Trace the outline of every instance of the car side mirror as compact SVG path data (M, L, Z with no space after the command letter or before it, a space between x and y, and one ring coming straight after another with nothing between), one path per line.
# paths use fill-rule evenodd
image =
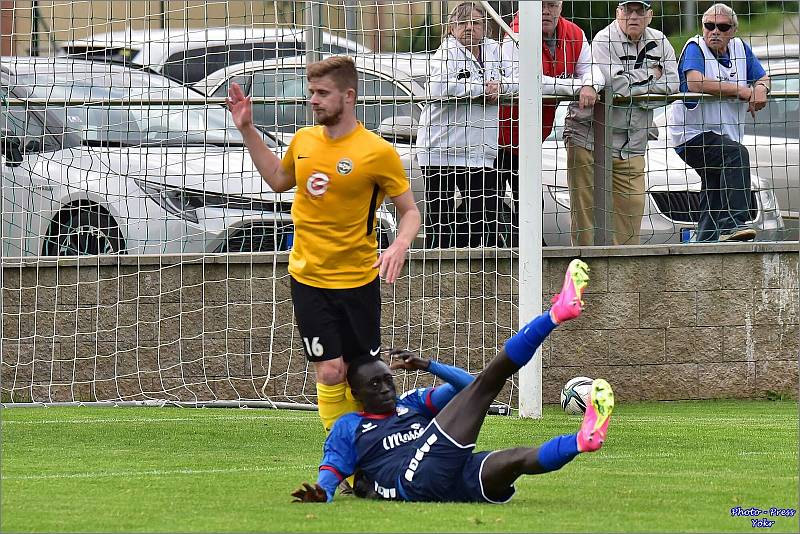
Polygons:
M418 127L418 123L410 116L391 116L382 120L378 129L378 134L382 137L390 141L400 141L413 142L416 137Z
M2 154L6 160L5 164L10 167L15 167L20 165L23 161L22 150L22 144L21 139L13 134L10 129L2 128L0 131L0 149Z

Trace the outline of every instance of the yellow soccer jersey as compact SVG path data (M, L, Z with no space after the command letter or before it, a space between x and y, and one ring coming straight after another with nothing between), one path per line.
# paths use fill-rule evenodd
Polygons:
M360 287L374 280L378 273L372 266L377 259L376 220L375 213L387 193L392 198L409 190L409 182L399 157L394 147L359 124L351 133L334 140L330 139L321 125L300 129L295 135L282 161L284 171L295 176L297 186L292 211L295 234L289 262L289 272L297 281L315 287L337 289Z

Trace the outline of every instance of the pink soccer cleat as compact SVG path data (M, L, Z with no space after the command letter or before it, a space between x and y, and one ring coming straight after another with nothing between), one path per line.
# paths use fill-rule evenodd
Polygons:
M575 259L570 262L566 272L563 286L561 292L553 297L551 301L553 305L550 311L552 317L557 324L578 317L581 313L583 309L582 293L588 285L589 277L588 273L589 269L588 265L579 259Z
M600 449L606 437L607 429L614 406L614 393L609 383L603 379L595 379L592 384L591 395L577 439L578 449L582 452L592 452Z

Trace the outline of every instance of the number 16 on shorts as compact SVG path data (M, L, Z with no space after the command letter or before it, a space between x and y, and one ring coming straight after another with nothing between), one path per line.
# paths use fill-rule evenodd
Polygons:
M319 343L319 337L314 337L310 339L307 337L302 337L307 354L311 355L318 358L324 354L324 349L323 345Z

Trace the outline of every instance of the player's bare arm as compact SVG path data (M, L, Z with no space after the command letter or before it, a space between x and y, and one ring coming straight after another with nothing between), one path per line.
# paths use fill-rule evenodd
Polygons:
M400 195L391 198L400 216L398 234L394 242L380 255L373 268L379 268L379 276L388 283L394 283L401 273L406 257L407 250L418 233L421 220L420 214L414 202L413 195L410 189Z
M267 147L258 131L255 127L253 121L251 98L245 95L240 86L234 82L229 89L227 100L227 105L235 125L242 135L251 157L260 174L274 192L284 192L296 186L294 176L286 175L281 166L281 160Z

